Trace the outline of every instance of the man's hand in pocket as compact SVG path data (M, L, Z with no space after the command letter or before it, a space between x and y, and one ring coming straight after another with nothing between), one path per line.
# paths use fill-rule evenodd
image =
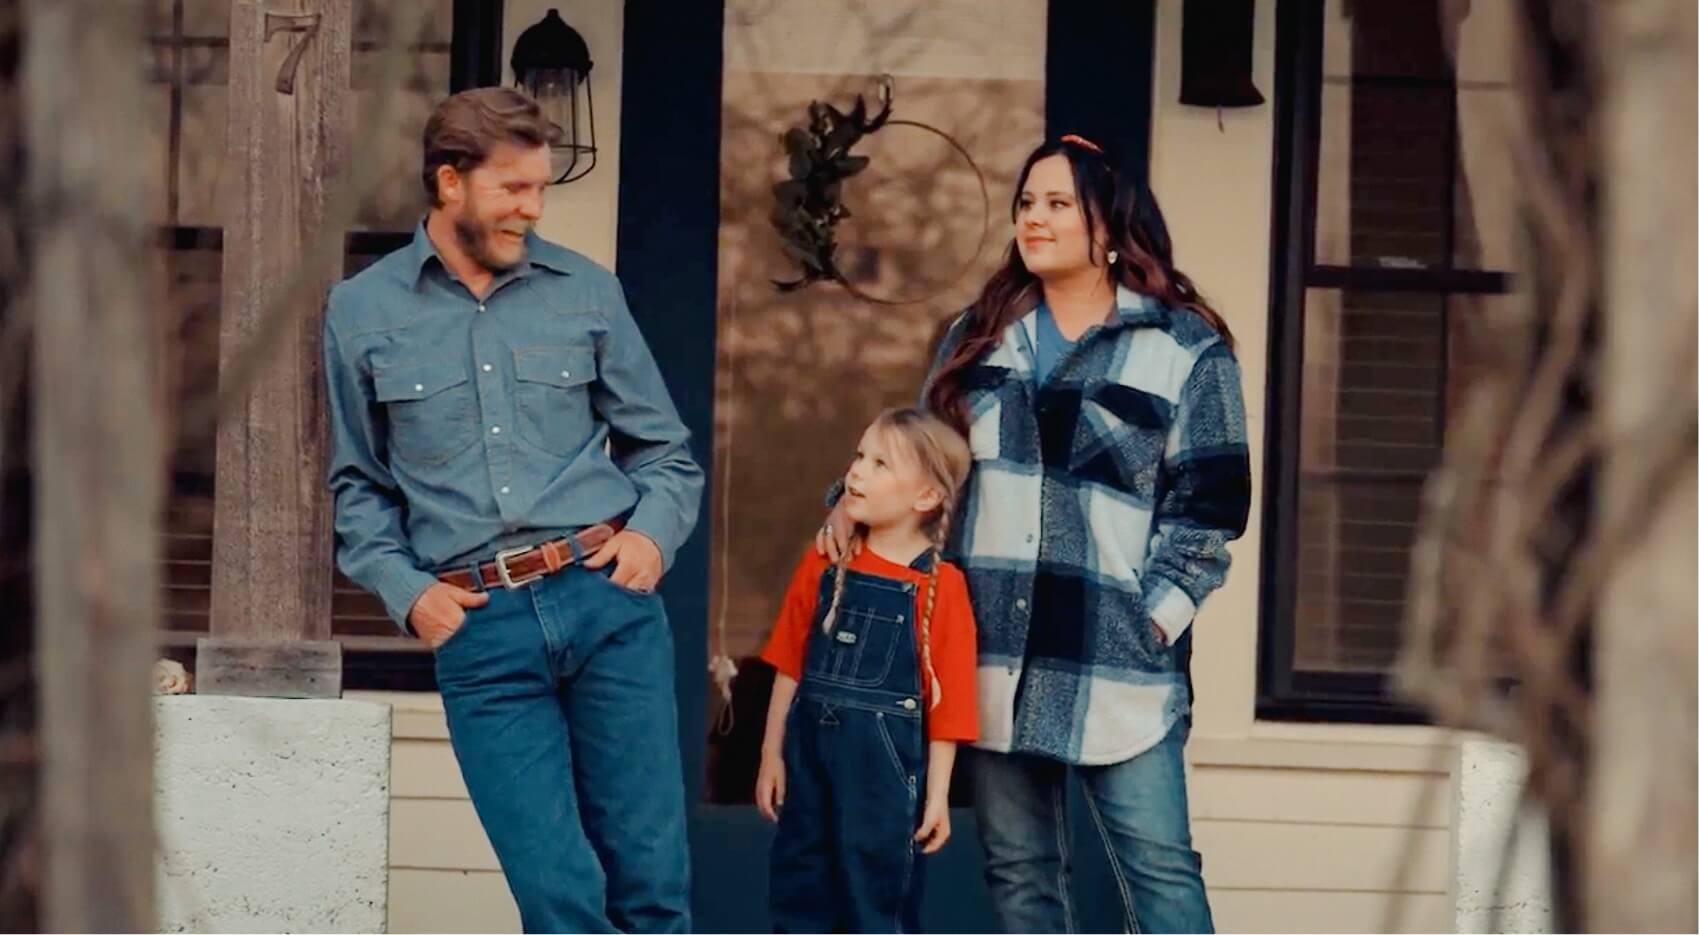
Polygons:
M444 582L438 582L431 585L415 602L408 615L408 623L414 633L432 649L436 649L453 636L463 624L467 610L484 606L489 600L489 594L469 591Z

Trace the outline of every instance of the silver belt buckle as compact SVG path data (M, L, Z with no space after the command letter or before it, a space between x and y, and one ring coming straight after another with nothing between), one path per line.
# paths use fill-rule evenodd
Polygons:
M512 576L507 564L509 560L537 550L535 546L528 546L499 551L495 557L495 562L499 579L502 585L509 590L516 590L527 586L544 577L544 572L539 572L517 579Z

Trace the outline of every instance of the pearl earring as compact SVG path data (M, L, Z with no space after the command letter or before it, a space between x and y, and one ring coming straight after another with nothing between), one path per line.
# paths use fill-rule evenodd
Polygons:
M1119 260L1118 252L1114 250L1110 250L1107 255L1107 261L1109 265L1113 265Z

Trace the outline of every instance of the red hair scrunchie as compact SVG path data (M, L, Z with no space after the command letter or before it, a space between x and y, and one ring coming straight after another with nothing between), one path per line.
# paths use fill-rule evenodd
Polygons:
M1083 137L1076 134L1065 134L1059 140L1064 143L1070 143L1081 147L1100 155L1104 155L1103 149L1095 143Z

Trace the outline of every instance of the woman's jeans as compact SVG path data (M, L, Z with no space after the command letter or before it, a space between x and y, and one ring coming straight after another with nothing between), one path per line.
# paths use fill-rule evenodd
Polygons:
M1068 772L1080 777L1089 816L1111 858L1110 867L1119 892L1127 932L1213 932L1213 924L1201 875L1201 858L1192 846L1183 756L1187 728L1182 721L1157 746L1125 762L1104 766L1072 766L1044 758L974 751L972 767L979 832L986 858L986 878L1001 925L1007 932L1072 932L1076 930L1068 893L1072 851L1066 805Z

